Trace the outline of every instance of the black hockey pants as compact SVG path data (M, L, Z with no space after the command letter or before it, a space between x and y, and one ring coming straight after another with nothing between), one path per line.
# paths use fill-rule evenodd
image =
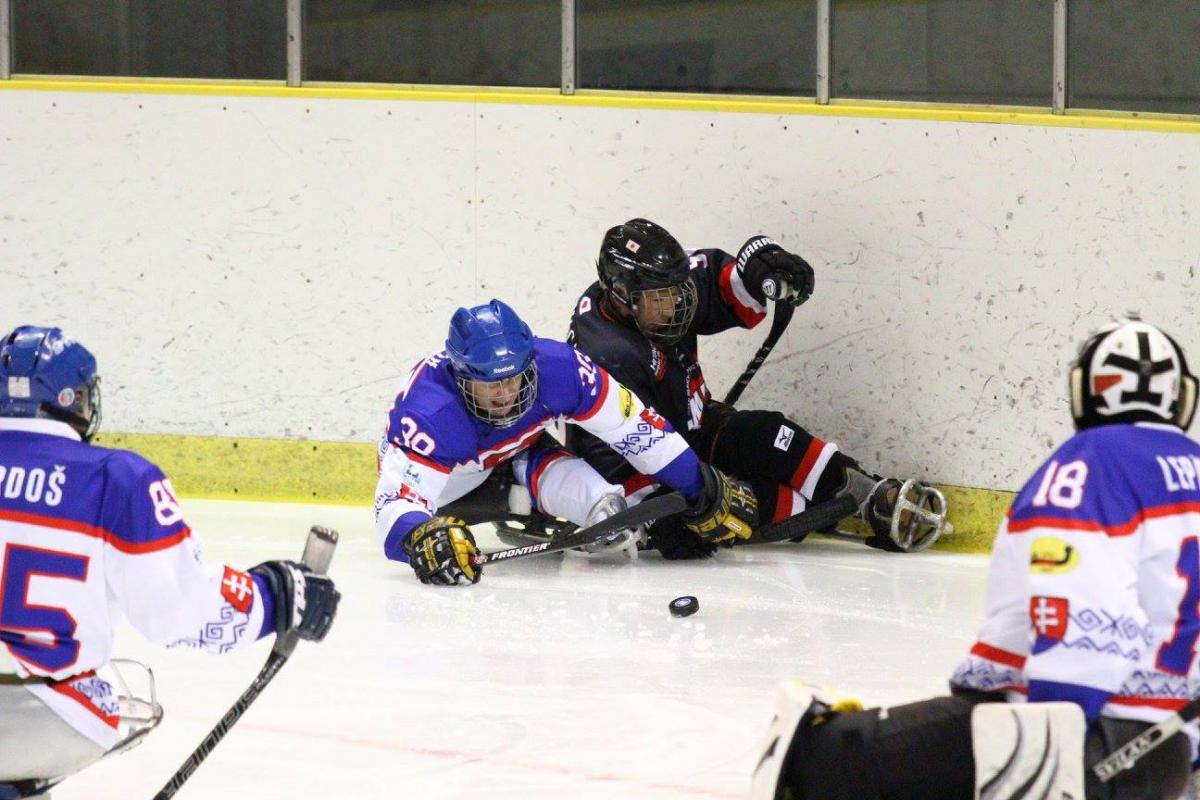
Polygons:
M760 521L774 520L781 487L798 491L808 486L804 493L812 505L831 499L844 484L846 467L858 467L855 461L839 451L833 453L826 463L821 463L820 457L827 444L777 411L738 410L720 403L710 403L705 409L702 428L689 437L690 443L703 460L720 470L750 483L759 503Z
M934 698L888 709L884 717L877 708L838 717L827 723L797 733L780 778L794 800L972 800L974 793L974 767L970 721L974 705L996 699L984 694L967 694ZM1087 800L1173 800L1183 791L1190 776L1190 745L1184 734L1177 734L1139 761L1135 768L1106 785L1099 785L1088 768ZM1089 728L1085 744L1085 762L1089 767L1150 726L1144 722L1104 719Z

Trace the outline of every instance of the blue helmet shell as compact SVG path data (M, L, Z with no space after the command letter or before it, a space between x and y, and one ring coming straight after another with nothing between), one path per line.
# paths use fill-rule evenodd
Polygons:
M534 337L529 327L510 306L494 298L490 303L470 308L459 308L452 317L446 346L455 375L459 378L489 382L519 375L528 367L533 358Z
M86 438L90 438L100 422L97 361L87 349L67 336L58 327L19 326L0 340L0 416L15 417L49 417L69 422Z

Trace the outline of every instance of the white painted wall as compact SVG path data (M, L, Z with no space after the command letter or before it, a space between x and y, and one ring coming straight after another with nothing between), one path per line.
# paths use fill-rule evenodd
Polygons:
M1116 131L797 116L441 103L268 99L2 91L0 103L0 326L60 323L97 353L105 379L107 430L372 441L396 386L416 358L439 347L453 308L498 296L511 302L542 335L561 336L575 298L592 279L595 252L604 229L635 214L654 218L689 246L736 248L753 233L770 233L815 264L818 289L743 400L744 407L777 407L882 472L912 474L954 484L1013 489L1070 429L1063 371L1076 343L1095 325L1133 308L1172 331L1200 362L1196 269L1200 268L1200 136ZM703 352L710 384L722 394L765 335L764 328L711 340Z

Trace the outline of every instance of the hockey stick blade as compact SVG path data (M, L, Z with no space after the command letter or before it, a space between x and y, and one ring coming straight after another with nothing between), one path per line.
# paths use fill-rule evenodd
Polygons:
M756 530L748 543L753 544L761 544L779 542L829 527L857 511L858 505L854 497L848 493L808 509L800 513L776 522L770 523Z
M1111 754L1093 766L1093 772L1102 783L1107 783L1126 770L1132 769L1141 758L1177 733L1188 723L1200 716L1200 697L1190 702L1178 712L1136 736Z
M472 558L472 564L477 566L566 550L589 544L623 529L645 524L657 519L681 512L689 506L686 500L678 491L648 499L626 510L613 515L587 528L544 542L488 553L481 553Z
M295 647L298 637L293 630L284 635L278 637L266 662L250 685L163 787L155 796L153 800L168 800L174 796L240 718L287 661ZM316 573L326 575L338 541L338 534L334 530L314 525L310 530L301 560Z
M735 405L749 383L758 371L781 337L789 324L795 311L795 307L789 304L778 304L775 309L770 330L765 340L734 385L725 396L723 402L729 405Z

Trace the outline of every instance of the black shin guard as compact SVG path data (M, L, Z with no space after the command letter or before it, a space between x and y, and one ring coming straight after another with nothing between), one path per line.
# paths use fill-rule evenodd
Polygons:
M959 696L935 698L884 710L876 708L842 716L797 734L780 779L794 800L969 800L973 797L974 773L970 719L974 706L989 699L984 696Z

